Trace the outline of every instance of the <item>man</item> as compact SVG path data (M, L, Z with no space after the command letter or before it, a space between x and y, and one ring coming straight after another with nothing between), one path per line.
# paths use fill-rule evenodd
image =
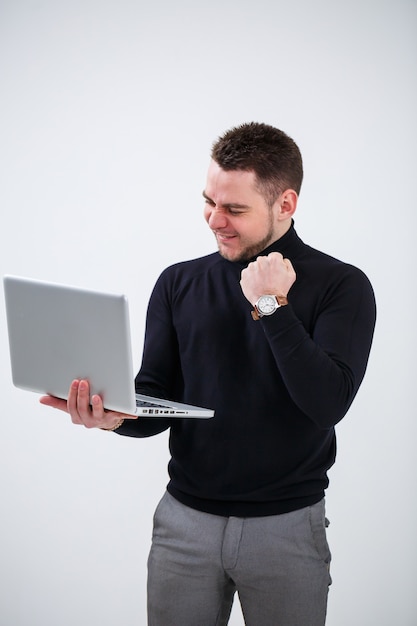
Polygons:
M375 304L372 288L362 271L306 246L296 234L293 220L303 175L301 155L295 143L283 132L266 124L250 123L230 130L215 142L204 193L206 221L216 237L219 252L167 268L158 279L149 303L142 365L136 379L137 391L216 409L213 420L136 419L105 410L97 395L90 401L87 381L73 381L67 403L54 398L42 397L42 403L69 411L73 423L116 431L125 436L146 437L170 428L170 483L155 513L153 541L148 564L148 609L150 626L210 626L227 624L235 591L237 590L247 626L317 626L325 624L330 558L325 529L324 492L328 484L327 471L335 461L335 426L346 413L364 376L375 323Z

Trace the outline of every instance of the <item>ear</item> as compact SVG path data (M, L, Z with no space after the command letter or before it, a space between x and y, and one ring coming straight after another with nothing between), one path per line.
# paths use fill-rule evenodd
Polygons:
M278 211L277 212L277 218L280 222L288 219L292 217L296 210L297 206L298 199L298 195L293 189L288 189L282 193L276 202Z

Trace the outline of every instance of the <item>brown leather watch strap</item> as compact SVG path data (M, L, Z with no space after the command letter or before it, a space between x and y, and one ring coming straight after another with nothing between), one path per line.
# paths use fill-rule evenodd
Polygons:
M286 296L280 295L275 295L276 298L279 305L279 307L284 306L288 304L288 300ZM259 312L256 306L256 304L251 312L252 317L254 321L258 321L260 318Z
M277 300L279 305L282 306L284 306L288 304L288 300L286 296L280 295L276 295Z

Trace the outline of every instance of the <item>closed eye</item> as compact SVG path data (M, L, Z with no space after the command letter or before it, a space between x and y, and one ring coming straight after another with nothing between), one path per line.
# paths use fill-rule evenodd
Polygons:
M210 198L208 197L204 191L203 190L202 194L206 204L207 204L213 207L215 206L215 202Z
M237 203L226 203L220 208L223 210L234 216L240 215L247 212L250 208L249 206ZM216 207L216 203L212 199L208 197L204 191L203 191L202 195L205 200L205 203L212 207Z

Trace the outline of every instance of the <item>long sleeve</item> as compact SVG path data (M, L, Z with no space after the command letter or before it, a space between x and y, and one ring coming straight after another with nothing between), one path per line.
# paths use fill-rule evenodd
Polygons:
M330 428L342 419L354 399L364 375L369 355L375 322L375 302L372 287L364 274L352 266L343 266L343 274L336 283L329 286L317 306L317 311L310 335L290 305L281 309L273 316L261 320L264 330L285 385L294 403L321 428ZM296 304L303 298L303 287L295 295Z
M137 393L168 399L179 399L176 389L178 381L181 377L181 369L177 342L172 322L171 307L165 291L160 286L160 281L158 281L153 291L148 305L142 365L135 379L135 388ZM136 420L126 420L118 430L118 434L136 437L148 437L162 432L170 427L172 420L152 417L148 418L141 417Z

